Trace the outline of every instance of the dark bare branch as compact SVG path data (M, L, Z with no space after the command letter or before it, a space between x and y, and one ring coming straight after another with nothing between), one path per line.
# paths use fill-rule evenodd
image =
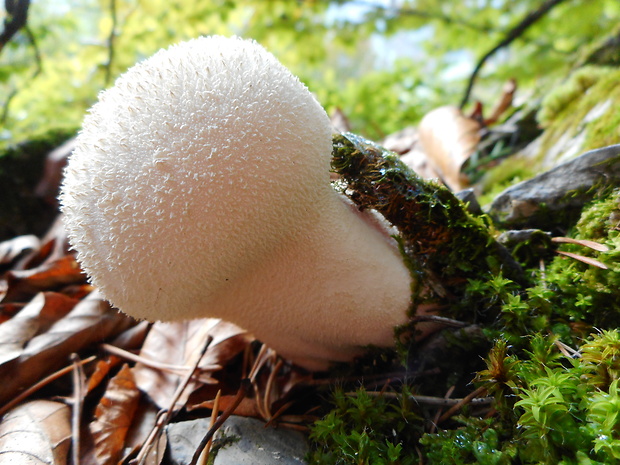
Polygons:
M4 20L4 26L3 30L0 34L0 52L4 47L19 30L26 25L30 0L5 0L5 4L6 16Z
M566 0L547 0L536 10L527 14L518 24L508 31L503 39L483 56L478 62L469 80L464 96L460 105L461 109L467 104L475 81L482 67L491 56L501 49L509 45L515 40L523 35L526 30L548 13L552 9Z

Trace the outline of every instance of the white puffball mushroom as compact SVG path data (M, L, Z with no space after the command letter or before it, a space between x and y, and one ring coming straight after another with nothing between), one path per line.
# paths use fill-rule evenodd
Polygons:
M60 198L70 241L91 281L115 307L136 318L169 321L214 316L236 323L284 356L309 369L323 369L332 361L346 361L361 353L363 345L392 346L394 327L407 322L406 313L410 305L411 278L385 225L370 213L362 213L330 185L331 128L328 116L306 87L260 45L253 41L212 36L175 45L134 66L117 80L114 86L102 94L85 119L67 168Z

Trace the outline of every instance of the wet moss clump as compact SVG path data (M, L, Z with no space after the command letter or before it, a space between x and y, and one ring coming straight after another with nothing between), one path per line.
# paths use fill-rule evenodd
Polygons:
M404 388L402 394L389 399L385 396L370 394L365 389L359 389L354 392L346 393L339 388L333 395L333 409L321 420L314 425L310 439L320 446L311 453L310 461L324 465L348 464L371 465L380 464L413 465L418 463L417 445L422 433L421 424L417 406L408 389Z
M572 153L572 157L589 150L617 144L620 137L620 115L615 109L620 101L620 70L612 67L585 66L577 70L561 85L548 94L543 101L541 109L538 114L538 118L545 130L541 137L536 151L529 158L533 166L549 167L557 164L559 160L566 161L566 152Z
M334 137L332 167L348 185L345 191L361 210L371 208L377 211L398 228L401 233L400 240L409 265L417 282L430 284L431 294L420 289L414 300L415 305L439 298L449 301L457 301L463 296L468 280L480 276L490 277L500 275L524 284L525 279L521 268L502 245L495 241L483 219L471 215L461 201L444 186L432 181L423 180L393 155L373 143L352 134Z

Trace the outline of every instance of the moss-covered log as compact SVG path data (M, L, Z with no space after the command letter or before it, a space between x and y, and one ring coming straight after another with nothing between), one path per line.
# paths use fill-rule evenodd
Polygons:
M500 274L507 278L520 283L525 281L523 272L504 247L496 242L484 221L468 213L466 206L445 187L435 182L422 179L400 161L398 157L373 143L353 134L334 136L332 167L347 184L346 194L362 209L371 208L380 213L400 230L403 249L414 273L433 289L432 296L425 294L424 299L439 297L450 299L458 299L463 295L468 279L483 279Z

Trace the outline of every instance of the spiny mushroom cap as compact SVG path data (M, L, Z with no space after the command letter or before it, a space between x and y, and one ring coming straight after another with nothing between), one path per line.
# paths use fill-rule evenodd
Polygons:
M132 316L154 320L168 320L206 316L205 302L239 289L231 284L238 281L312 225L328 197L334 195L329 183L331 127L326 113L303 84L258 43L235 38L213 36L190 41L165 49L130 69L116 81L115 86L103 93L86 118L67 168L60 199L71 244L78 252L78 259L93 282L113 304Z

